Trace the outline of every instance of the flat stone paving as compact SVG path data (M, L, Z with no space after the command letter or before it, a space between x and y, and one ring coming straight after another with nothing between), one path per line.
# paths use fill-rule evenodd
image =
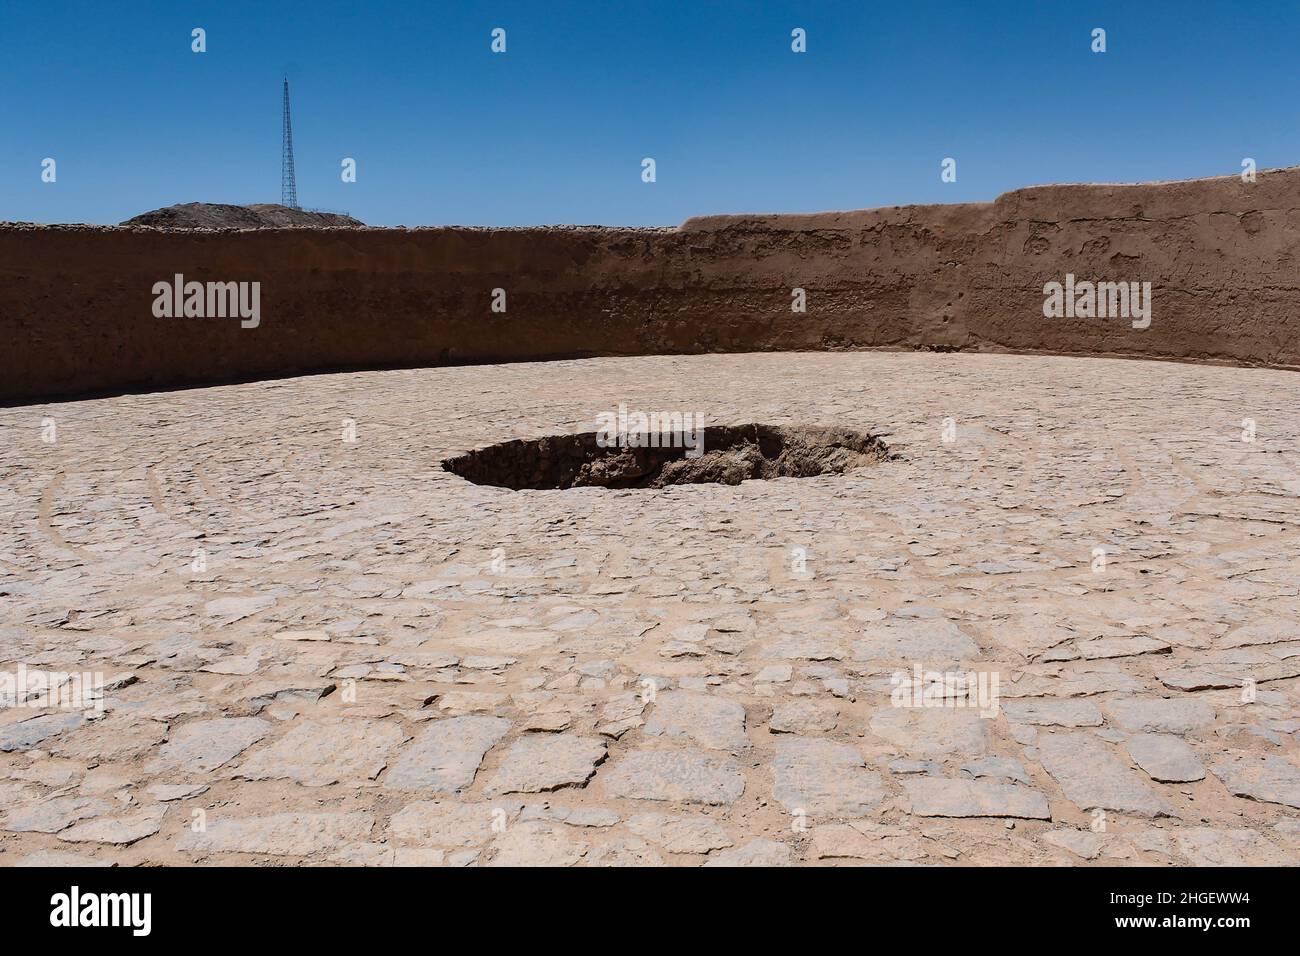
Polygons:
M21 706L0 710L0 863L469 865L1102 864L1294 864L1300 849L1300 374L1119 360L951 354L758 354L620 359L349 374L0 409L0 672L99 672L108 685L102 714ZM885 435L897 459L843 476L637 490L520 491L476 486L439 469L444 456L512 438L585 431L622 402L639 411L703 411L711 423L834 424ZM982 679L993 708L917 707L895 676L918 668Z

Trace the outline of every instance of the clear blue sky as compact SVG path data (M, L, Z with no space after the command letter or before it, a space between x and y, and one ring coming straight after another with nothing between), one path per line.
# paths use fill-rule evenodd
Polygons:
M1160 180L1236 173L1245 155L1264 168L1300 164L1300 3L1166 0L1114 2L926 0L779 3L751 0L463 2L358 0L178 2L0 0L0 220L111 223L171 202L279 202L281 76L287 72L292 87L299 194L303 206L345 210L375 225L673 224L697 214L863 208L907 203L986 200L1017 186L1051 182ZM341 183L339 162L346 155L358 160L358 183ZM506 28L508 53L490 53L490 30ZM807 29L808 53L790 52L792 28ZM206 28L208 52L191 53L190 30ZM1093 27L1107 29L1107 53L1089 51ZM58 183L40 182L40 162L57 159ZM641 183L641 159L656 158L658 182ZM940 182L940 161L957 159L957 183Z

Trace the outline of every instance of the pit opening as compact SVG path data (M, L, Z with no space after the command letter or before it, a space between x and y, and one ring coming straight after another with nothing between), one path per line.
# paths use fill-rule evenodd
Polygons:
M661 433L627 436L627 444L602 446L596 432L499 443L442 461L443 469L476 484L519 490L567 489L576 487L657 488L678 484L718 483L732 485L748 480L840 474L889 459L889 447L878 437L841 427L744 425L706 427L699 442L681 434Z

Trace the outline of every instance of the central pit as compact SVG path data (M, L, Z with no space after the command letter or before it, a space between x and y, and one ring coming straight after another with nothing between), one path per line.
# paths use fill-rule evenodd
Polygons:
M474 483L517 490L567 489L576 487L661 488L669 485L711 483L737 485L746 480L835 475L880 463L890 457L887 445L877 436L840 427L746 424L708 427L695 434L664 433L624 436L625 442L607 443L600 432L507 441L444 460L442 468Z

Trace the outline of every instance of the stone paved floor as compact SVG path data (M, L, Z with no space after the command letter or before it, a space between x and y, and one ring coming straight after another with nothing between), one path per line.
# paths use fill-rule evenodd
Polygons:
M0 710L0 862L469 864L556 863L1257 864L1294 862L1300 854L1300 376L1289 373L1108 360L924 354L775 354L610 360L339 375L0 410L0 671L103 673L108 688L102 714L24 706ZM512 438L594 430L596 414L622 403L644 410L702 410L713 423L836 424L884 434L898 459L844 476L638 490L509 491L472 485L438 469L445 455ZM993 708L902 706L896 674L975 672Z

